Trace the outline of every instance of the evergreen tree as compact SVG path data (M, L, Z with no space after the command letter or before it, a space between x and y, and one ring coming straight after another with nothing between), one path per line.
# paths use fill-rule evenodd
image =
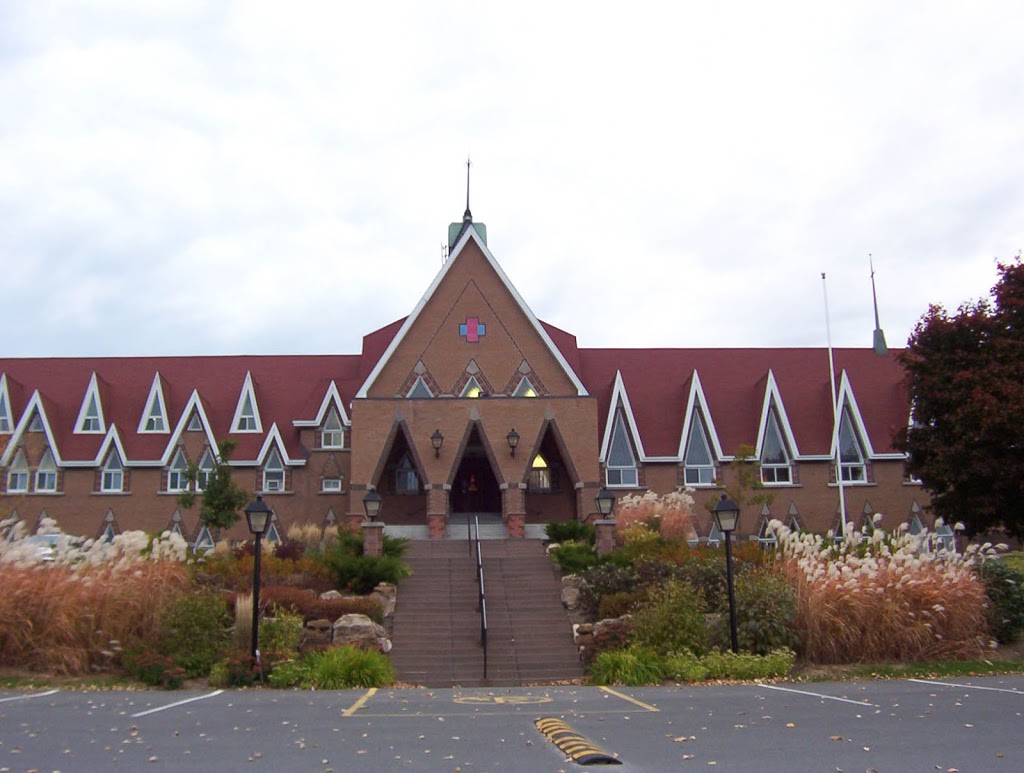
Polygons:
M218 443L218 454L211 471L202 471L194 462L188 465L185 476L189 483L188 489L177 497L178 504L185 509L192 508L197 496L201 496L200 521L215 534L219 534L219 530L231 528L242 516L238 513L249 501L251 495L233 482L231 468L228 463L236 445L234 441L226 440ZM203 490L197 494L196 489L196 482L201 474L205 477Z

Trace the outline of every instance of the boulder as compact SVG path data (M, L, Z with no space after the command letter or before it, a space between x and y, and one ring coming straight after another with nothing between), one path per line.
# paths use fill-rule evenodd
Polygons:
M580 589L581 581L579 576L574 574L562 577L561 599L562 603L568 610L573 611L577 610L579 606Z
M336 590L330 590L320 594L320 599L325 600L332 600L344 598L343 594Z
M385 629L365 615L359 614L347 614L335 621L332 627L333 634L332 643L336 645L342 645L351 644L369 649L375 649L385 653L391 650L391 641L387 638Z
M384 617L389 617L394 613L397 597L397 588L394 584L383 582L378 584L370 595L370 598L377 600L382 609L382 613Z

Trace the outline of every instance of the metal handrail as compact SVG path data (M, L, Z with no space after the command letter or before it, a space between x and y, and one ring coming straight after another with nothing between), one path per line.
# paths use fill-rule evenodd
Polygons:
M478 599L480 614L480 638L483 651L483 678L487 680L488 668L488 631L486 607L486 599L482 555L479 527L479 516L474 516L476 538L475 542L476 548L476 572L478 584Z

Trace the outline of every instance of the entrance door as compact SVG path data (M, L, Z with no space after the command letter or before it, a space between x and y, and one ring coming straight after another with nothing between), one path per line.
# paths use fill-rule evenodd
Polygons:
M452 513L501 513L501 494L498 483L475 428L466 447L452 486L450 501Z

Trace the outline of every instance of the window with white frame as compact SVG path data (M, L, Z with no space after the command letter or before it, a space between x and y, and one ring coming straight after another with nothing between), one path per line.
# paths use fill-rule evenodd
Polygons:
M123 492L124 486L124 471L123 464L117 451L113 449L109 454L105 463L102 469L101 480L101 491L107 493L118 493Z
M861 483L866 482L866 465L860 441L854 429L848 408L844 408L841 419L839 437L839 451L842 482Z
M116 531L113 524L108 523L104 529L98 541L108 543L113 542L117 532Z
M78 431L85 433L101 432L102 430L96 393L94 392L89 395L87 407Z
M12 425L6 393L0 392L0 433L10 433Z
M344 429L336 410L332 408L329 413L323 425L321 443L322 448L327 449L339 449L343 448L344 442Z
M159 394L154 393L150 406L148 410L144 430L146 432L162 432L166 431L166 426L161 403L160 404Z
M764 484L786 484L791 483L791 462L782 435L774 407L768 412L761 458L761 479Z
M203 552L211 550L216 546L208 527L204 525L197 536L193 549L196 552Z
M206 448L201 458L196 471L195 488L197 492L201 492L205 490L209 484L214 472L216 462L213 454L210 448Z
M476 378L471 376L462 390L459 397L468 398L478 398L485 394L483 389L480 385Z
M530 398L537 397L538 393L529 378L523 376L513 394L514 397L525 397Z
M700 486L713 485L715 481L715 464L700 415L696 411L692 418L684 456L684 480L687 485Z
M257 422L251 393L247 392L244 396L242 405L237 424L236 431L242 432L253 431L257 431Z
M167 492L180 492L185 491L188 485L187 472L187 462L183 452L180 448L175 451L168 469L167 482Z
M35 474L35 488L37 492L46 492L51 493L57 491L57 467L51 452L48 448L43 455Z
M407 452L401 459L395 471L395 489L396 493L416 493L419 489L419 478L410 456Z
M433 393L427 385L422 377L418 377L412 388L407 392L407 397L413 399L420 399L433 398Z
M636 460L630 442L623 414L620 410L616 415L606 466L606 482L609 487L636 487L638 482L638 476Z
M342 491L342 482L341 478L321 478L321 493L338 493Z
M14 458L8 473L8 484L7 489L9 493L24 492L28 491L29 483L29 469L23 451L19 449Z
M41 416L38 411L34 411L30 420L27 428L29 432L43 432L43 424Z
M268 454L264 465L263 476L263 492L283 491L285 487L285 469L280 454L276 448L272 448Z
M552 490L552 472L547 462L542 455L538 453L534 458L531 464L528 489L535 492L548 492Z
M201 419L198 412L193 412L186 427L186 431L193 432L202 431L203 428Z

